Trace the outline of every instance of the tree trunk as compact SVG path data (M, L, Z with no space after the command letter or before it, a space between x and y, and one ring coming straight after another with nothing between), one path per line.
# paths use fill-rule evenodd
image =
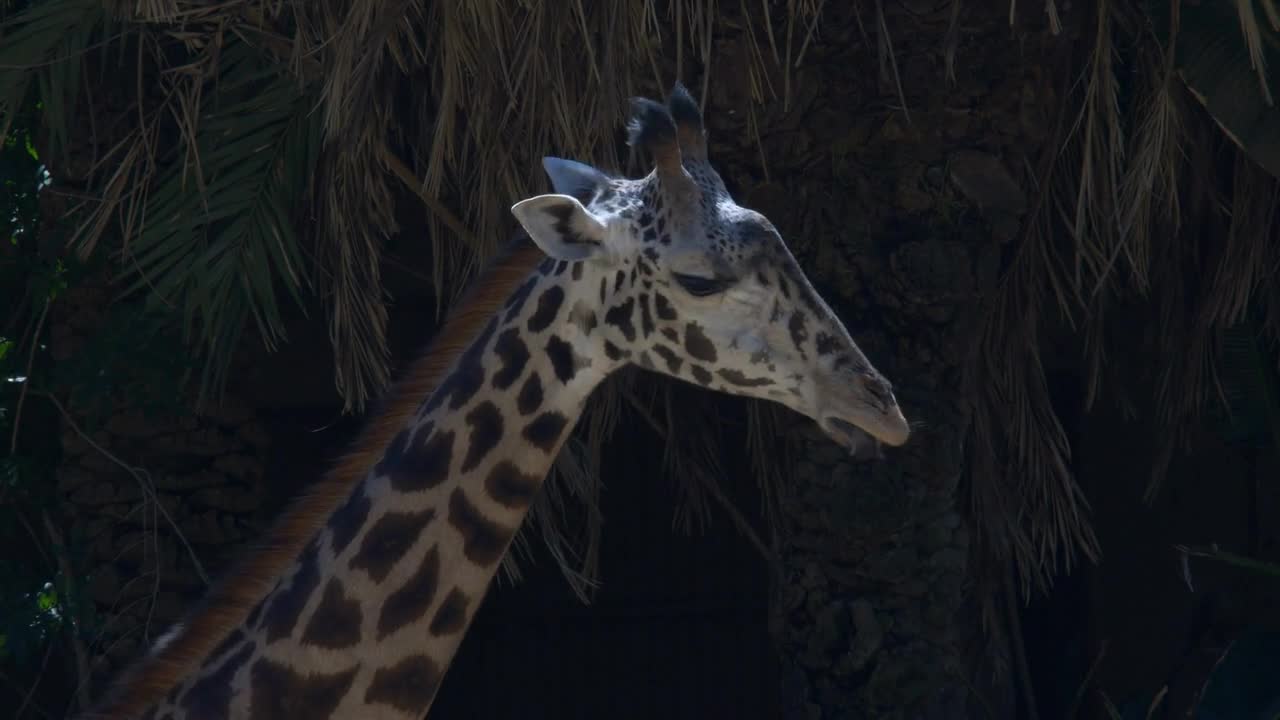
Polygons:
M893 381L909 420L921 424L909 444L876 463L856 463L814 430L802 437L793 475L783 482L781 548L783 578L771 613L783 667L782 698L786 719L1012 717L1016 705L1008 646L984 635L970 576L970 520L957 500L972 412L960 378L973 353L975 325L1030 201L1026 171L1038 158L1055 104L1049 63L1069 39L1049 33L1041 6L1025 11L1010 28L1006 7L968 8L953 18L951 2L930 9L885 2L883 18L876 7L830 5L823 16L823 38L792 79L793 107L760 125L771 130L765 153L776 183L760 182L744 199L772 217L875 365ZM954 81L948 81L947 45L954 40Z

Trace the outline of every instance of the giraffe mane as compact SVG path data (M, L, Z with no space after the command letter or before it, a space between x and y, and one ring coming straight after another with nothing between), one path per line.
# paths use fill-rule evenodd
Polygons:
M85 717L119 720L136 716L184 678L191 669L201 662L274 586L278 579L379 459L395 434L406 425L452 364L545 256L534 244L523 238L512 243L479 277L447 317L444 324L389 392L380 411L364 428L357 439L317 483L302 493L283 513L256 548L247 548L241 559L212 590L206 600L172 631L165 635L149 656L139 661L116 682L103 705L107 710L87 713Z

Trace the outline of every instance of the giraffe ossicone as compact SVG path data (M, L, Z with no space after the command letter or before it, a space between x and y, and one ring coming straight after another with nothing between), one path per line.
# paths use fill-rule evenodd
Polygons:
M629 363L717 391L775 401L811 418L836 441L859 451L869 438L890 445L903 445L911 432L890 387L810 284L773 225L763 215L735 204L708 160L700 109L678 83L666 103L634 100L630 140L654 156L655 169L642 179L619 178L577 161L549 158L543 163L555 191L516 203L511 210L533 241L519 243L490 267L395 389L384 413L373 420L351 453L290 508L265 541L151 657L132 671L95 717L179 720L334 718L421 718L428 710L504 554L592 391L611 373Z

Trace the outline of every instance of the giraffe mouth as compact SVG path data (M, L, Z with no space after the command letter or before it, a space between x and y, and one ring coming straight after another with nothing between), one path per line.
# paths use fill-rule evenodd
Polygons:
M853 424L839 418L829 416L823 424L828 435L847 449L851 457L857 460L879 460L884 458L881 442L865 431Z

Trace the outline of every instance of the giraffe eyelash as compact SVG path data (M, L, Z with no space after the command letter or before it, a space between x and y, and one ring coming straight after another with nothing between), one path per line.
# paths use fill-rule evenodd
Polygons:
M672 273L673 279L687 292L697 297L705 297L722 292L734 284L736 278L720 275L710 277Z

